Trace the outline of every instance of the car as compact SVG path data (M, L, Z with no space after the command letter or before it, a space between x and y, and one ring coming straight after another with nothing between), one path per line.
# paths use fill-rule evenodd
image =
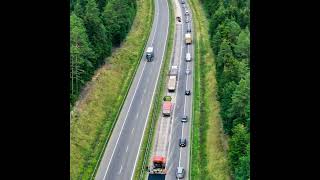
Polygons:
M191 93L192 92L188 89L185 90L185 95L190 95Z
M164 96L163 101L171 101L172 100L171 96Z
M181 147L185 147L187 142L186 143L186 138L180 138L179 141L179 146Z
M189 116L185 115L181 118L181 122L187 122L188 121L188 117Z
M190 62L191 60L191 55L188 51L188 53L186 53L186 62Z
M189 26L188 25L187 32L191 32L191 27Z
M185 1L183 0L181 0L181 4L185 4Z
M181 179L184 178L185 171L183 167L177 167L176 176L177 179Z
M189 16L189 11L187 9L185 12L186 17L188 14Z

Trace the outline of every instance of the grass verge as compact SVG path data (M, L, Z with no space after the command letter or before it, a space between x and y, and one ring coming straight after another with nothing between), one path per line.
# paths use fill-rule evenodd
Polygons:
M131 30L122 46L113 53L107 60L108 64L98 71L99 74L92 83L92 88L83 101L71 114L70 127L70 179L89 179L91 178L96 166L100 159L100 155L104 150L107 141L108 141L113 128L128 92L138 66L151 30L153 13L153 0L137 0L137 13L133 24Z
M151 108L151 111L145 133L143 138L143 142L135 171L134 180L145 179L147 172L143 169L148 164L151 153L152 147L154 140L154 130L161 111L162 100L164 93L166 90L166 78L169 71L169 67L170 59L172 55L174 35L174 22L175 22L173 13L173 9L171 0L168 0L169 10L169 25L168 38L166 48L164 63L163 63L159 80L157 87L155 98Z
M215 75L215 66L213 53L210 44L208 32L208 23L204 12L199 1L200 0L190 0L190 5L193 15L193 22L195 29L194 33L195 51L195 67L194 90L194 97L192 133L192 151L191 177L193 179L202 179L206 180L219 179L219 180L230 179L230 172L227 159L227 155L222 145L223 135L219 113L219 103L216 98L216 91L217 91Z

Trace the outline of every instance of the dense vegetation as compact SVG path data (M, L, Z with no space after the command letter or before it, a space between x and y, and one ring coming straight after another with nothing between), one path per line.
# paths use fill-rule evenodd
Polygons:
M101 66L105 62L105 58L111 55L111 51L112 47L119 46L120 44L125 38L130 29L136 14L136 0L71 0L70 3L71 12L70 17L70 55L71 53L70 62L70 83L71 87L70 96L71 104L72 106L77 99L81 90L87 81L90 80L95 70Z
M120 112L134 78L142 56L151 30L154 11L152 0L137 0L137 12L133 23L131 29L126 38L121 44L121 48L117 48L112 51L112 55L106 59L106 65L100 68L95 72L95 76L90 81L90 87L85 96L70 113L71 118L70 123L70 180L83 179L90 179L94 176L102 156ZM75 18L78 25L81 18ZM85 35L84 31L80 31L80 35Z
M217 95L220 102L221 109L220 113L223 123L224 132L230 136L229 147L228 153L234 177L241 180L250 178L250 170L249 166L250 162L250 82L250 33L249 29L250 25L250 0L201 0L210 23L209 31L212 49L215 55L216 68L216 72L218 91Z

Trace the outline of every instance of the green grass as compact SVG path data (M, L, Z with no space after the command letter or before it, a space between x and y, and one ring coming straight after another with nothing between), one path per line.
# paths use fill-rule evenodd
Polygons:
M190 0L190 4L193 14L193 22L195 29L194 33L195 57L194 100L193 111L192 138L191 162L191 178L194 179L213 180L217 179L219 180L230 179L230 171L227 159L227 155L222 145L224 140L219 113L219 103L216 98L217 89L215 75L215 66L213 53L210 44L208 32L208 23L204 12L199 1L200 0Z
M145 133L143 139L143 143L141 148L140 153L135 172L134 179L137 180L146 178L147 172L142 169L148 164L152 149L153 148L155 131L154 130L161 111L161 107L164 95L166 91L166 85L167 75L169 71L169 67L170 59L172 54L173 46L175 22L173 12L172 4L171 0L168 0L169 10L169 20L170 18L168 36L167 42L164 62L161 68L161 73L159 79L159 84L158 82L155 98L152 107Z
M153 0L137 0L137 13L131 30L122 46L115 51L107 60L108 63L103 68L99 69L97 75L92 82L92 86L86 97L81 102L71 114L70 127L70 144L71 148L70 155L70 179L90 179L99 160L100 155L103 151L109 138L133 79L138 66L151 30L153 17Z

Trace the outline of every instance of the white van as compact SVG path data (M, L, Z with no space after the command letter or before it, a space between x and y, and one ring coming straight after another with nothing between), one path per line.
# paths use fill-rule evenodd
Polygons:
M191 60L191 54L190 53L186 53L186 62L190 62Z

